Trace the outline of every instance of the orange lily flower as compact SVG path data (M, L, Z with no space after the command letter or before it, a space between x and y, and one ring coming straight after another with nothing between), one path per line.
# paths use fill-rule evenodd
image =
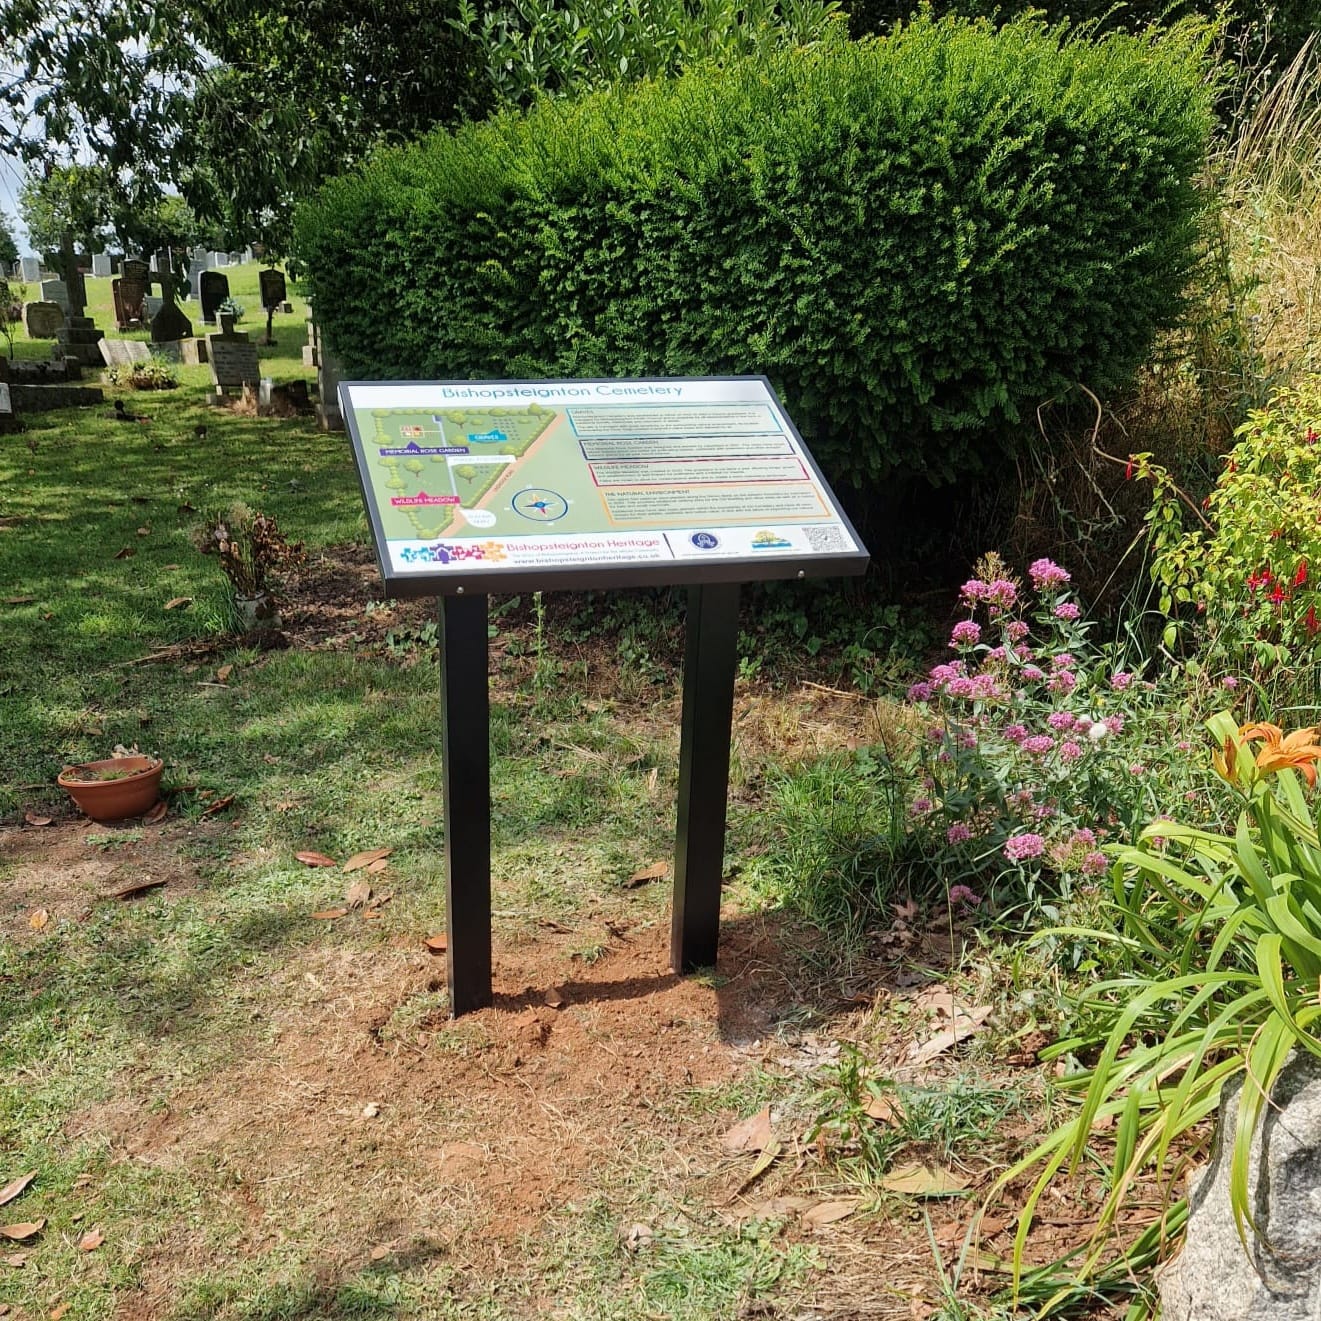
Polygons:
M1285 736L1280 727L1266 721L1241 728L1240 736L1246 740L1260 739L1263 745L1256 756L1257 770L1267 773L1291 767L1301 772L1310 787L1314 787L1317 780L1315 763L1321 756L1321 746L1316 742L1318 731L1316 727L1303 727Z
M1235 783L1237 767L1238 745L1233 736L1227 735L1224 740L1223 749L1215 751L1212 758L1214 768L1221 778L1231 785Z

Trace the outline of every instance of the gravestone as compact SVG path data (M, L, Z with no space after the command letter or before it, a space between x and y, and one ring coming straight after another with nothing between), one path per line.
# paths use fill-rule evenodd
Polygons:
M221 267L228 265L228 257L226 253L214 251L210 255L210 263L212 268Z
M48 279L40 282L41 301L58 303L66 316L70 314L70 303L68 287L65 281L60 279Z
M273 333L273 317L276 311L287 299L287 290L284 272L274 269L267 269L259 272L259 279L262 305L267 314L266 337L265 341L268 346L274 344Z
M147 263L137 259L127 259L122 263L120 279L111 285L114 292L117 324L120 331L133 326L145 327L148 321L145 310L145 301L149 271Z
M41 278L41 266L40 259L36 257L26 257L21 259L20 265L22 282L30 284L38 283Z
M276 309L287 300L286 278L284 272L274 269L260 271L259 277L262 307L269 312Z
M92 275L97 278L106 278L112 275L112 264L110 255L106 253L93 254L91 265Z
M205 259L201 257L194 257L190 260L188 273L189 287L189 295L192 300L200 302L200 276L209 269L208 265Z
M317 368L320 362L320 352L319 331L313 315L312 307L309 303L306 309L308 343L302 348L302 359L304 367Z
M220 332L206 336L212 377L217 394L223 394L226 390L239 389L246 385L258 385L260 374L257 346L250 341L247 334L233 330L233 318L225 313L220 318Z
M158 296L147 294L144 298L144 307L145 319L149 325L154 318L164 305L165 300Z
M201 315L204 322L215 323L217 309L229 296L229 284L226 276L214 271L206 271L199 278L199 298L201 305Z
M138 340L109 339L103 337L99 342L98 347L102 359L107 366L131 366L135 363L150 361L151 352L147 344Z
M59 303L48 301L35 301L24 304L23 313L24 327L30 339L54 339L67 323L63 307Z
M172 300L163 300L160 308L152 318L150 325L152 342L156 345L190 339L193 335L193 325L186 315Z

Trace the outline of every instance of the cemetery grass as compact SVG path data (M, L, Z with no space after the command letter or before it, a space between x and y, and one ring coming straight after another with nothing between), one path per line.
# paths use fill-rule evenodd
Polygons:
M677 752L679 634L669 613L637 609L627 645L576 626L571 603L497 602L492 645L496 1007L455 1023L448 1020L444 960L423 942L444 929L439 712L430 607L380 602L347 444L301 420L256 419L208 407L197 382L172 392L122 394L149 422L116 423L106 407L40 415L0 449L3 650L0 732L0 1182L36 1172L0 1221L44 1225L0 1260L0 1300L18 1318L160 1319L861 1316L991 1315L1006 1238L989 1238L977 1272L961 1246L979 1194L1047 1116L1048 1081L1031 1052L1043 1025L1038 971L979 941L942 909L842 945L776 906L771 864L786 842L771 789L875 739L884 706L833 686L739 684L726 915L719 971L680 982L668 972L668 876L632 880L671 851ZM308 563L287 582L286 646L261 649L234 638L218 570L189 541L200 512L241 497L307 544ZM991 1028L927 1066L916 1082L949 1097L939 1117L877 1133L851 1067L851 1041L884 1073L940 1025L921 995L934 982L996 1009ZM165 820L96 827L74 816L53 786L60 765L106 753L120 743L165 757ZM885 1188L885 1172L918 1160L953 1169L965 1186L956 1197L921 1200ZM1086 1187L1033 1246L1043 1262L1086 1233ZM723 1136L768 1103L778 1149L731 1151ZM304 866L294 855L311 849L336 860L388 848L381 871ZM823 800L791 828L830 834L833 804ZM302 374L292 336L270 359L272 376ZM826 1204L842 1217L815 1230L803 1214Z

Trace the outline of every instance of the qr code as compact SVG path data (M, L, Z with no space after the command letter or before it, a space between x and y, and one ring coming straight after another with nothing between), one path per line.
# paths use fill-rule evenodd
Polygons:
M817 552L828 551L841 551L847 549L841 530L832 526L821 527L807 526L802 529L812 550Z

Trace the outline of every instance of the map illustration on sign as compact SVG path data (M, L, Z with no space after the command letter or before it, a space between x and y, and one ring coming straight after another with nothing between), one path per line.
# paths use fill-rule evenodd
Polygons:
M629 381L343 383L340 393L386 578L442 574L447 570L571 569L597 565L848 557L865 563L865 553L765 379L760 377Z

